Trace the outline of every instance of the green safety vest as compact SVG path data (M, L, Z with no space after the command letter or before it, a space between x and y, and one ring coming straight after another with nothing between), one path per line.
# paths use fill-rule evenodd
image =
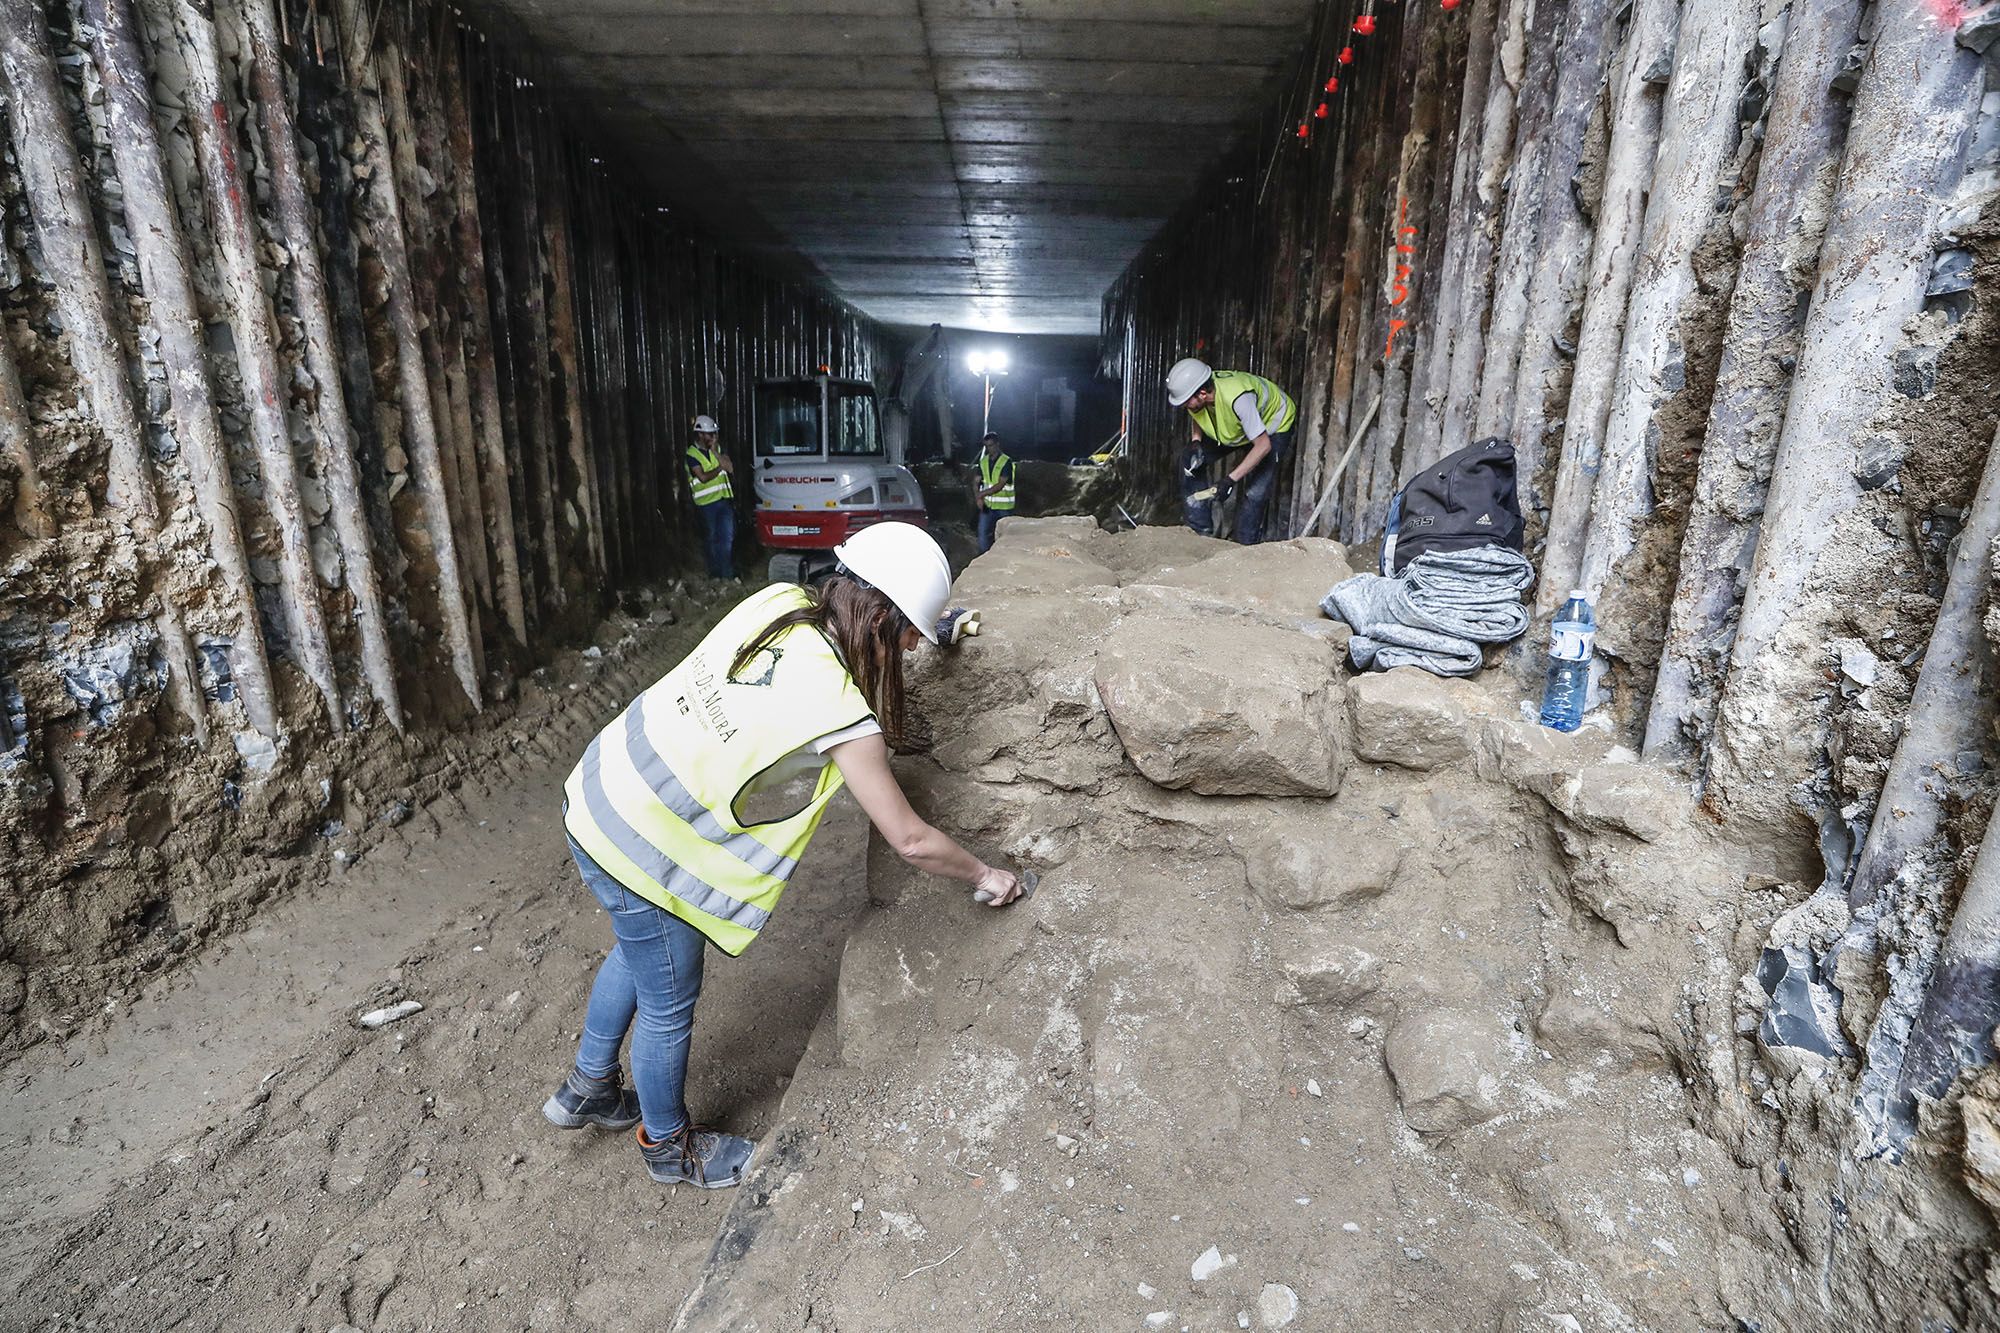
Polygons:
M1213 373L1214 400L1210 406L1192 414L1194 421L1209 440L1224 448L1240 447L1248 443L1248 437L1234 410L1234 402L1245 392L1255 393L1258 414L1271 434L1289 430L1296 419L1295 401L1271 381L1247 372L1218 370Z
M837 765L827 763L806 806L786 818L754 825L744 823L736 807L748 787L780 761L819 738L869 719L873 712L828 639L813 626L793 626L733 679L727 674L737 651L779 615L807 604L800 587L779 583L754 594L731 611L680 664L641 694L593 740L565 783L565 828L580 847L623 887L690 923L729 955L741 955L768 919L842 780Z
M1000 483L1004 477L1002 488L985 497L987 508L996 512L1013 510L1016 505L1016 493L1013 461L1004 453L989 459L983 449L978 457L982 490Z
M720 471L721 452L719 448L713 452L705 451L700 445L690 445L687 450L689 478L692 497L697 505L703 506L733 497L733 488L729 475ZM703 481L697 476L697 469L717 472L713 480Z

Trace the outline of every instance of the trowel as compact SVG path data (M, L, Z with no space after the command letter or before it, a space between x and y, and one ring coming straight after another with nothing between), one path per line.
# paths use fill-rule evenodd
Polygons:
M1038 886L1039 876L1035 871L1023 869L1018 876L1021 886L1021 892L1014 902L1023 902L1032 898ZM976 890L973 896L975 901L983 904L991 902L992 895L983 890Z

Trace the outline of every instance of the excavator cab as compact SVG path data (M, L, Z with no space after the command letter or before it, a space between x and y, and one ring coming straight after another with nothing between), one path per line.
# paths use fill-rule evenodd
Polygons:
M923 496L918 483L884 433L873 386L868 381L836 377L824 372L810 377L763 380L754 385L756 527L760 543L772 552L768 574L773 581L805 582L834 565L833 548L861 527L890 519L928 526Z

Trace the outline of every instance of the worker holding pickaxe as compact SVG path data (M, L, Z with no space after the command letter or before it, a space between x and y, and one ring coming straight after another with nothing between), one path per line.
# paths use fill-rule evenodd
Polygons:
M1233 536L1242 545L1262 542L1266 516L1281 460L1287 455L1297 412L1295 401L1273 382L1247 372L1214 370L1197 357L1178 360L1166 376L1169 403L1188 412L1192 431L1191 445L1183 465L1182 491L1187 525L1199 534L1213 533L1213 507L1241 491ZM1212 486L1204 485L1207 471L1218 459L1226 464L1224 476Z

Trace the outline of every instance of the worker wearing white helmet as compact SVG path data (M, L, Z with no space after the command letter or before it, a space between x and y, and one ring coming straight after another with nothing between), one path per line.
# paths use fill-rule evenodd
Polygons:
M733 462L719 444L719 427L714 418L703 413L693 420L694 441L685 452L691 497L703 522L704 554L710 576L720 579L734 577L734 547Z
M1194 531L1208 535L1214 528L1213 505L1226 501L1240 489L1233 534L1238 543L1253 544L1263 541L1266 516L1282 460L1287 456L1297 412L1295 401L1273 382L1247 372L1215 370L1198 358L1178 360L1168 371L1167 387L1170 404L1188 412L1192 434L1190 449L1182 467L1185 520ZM1219 460L1226 466L1223 476L1212 486L1206 485L1206 473Z
M755 1150L751 1140L694 1126L683 1099L692 1021L708 945L739 956L768 920L833 795L845 784L889 845L914 866L973 885L979 902L1005 907L1022 892L1014 873L987 865L915 813L890 768L889 753L906 742L903 654L924 638L936 643L952 580L945 557L928 533L907 523L886 522L863 528L838 548L838 568L814 589L778 583L743 600L681 662L635 700L595 738L565 784L565 827L585 884L610 915L615 942L594 981L573 1070L544 1107L545 1117L564 1128L637 1126L644 1166L655 1181L719 1188L739 1184ZM801 779L812 782L810 795L782 802L792 812L768 820L745 806ZM633 1088L624 1088L617 1054L630 1030Z

